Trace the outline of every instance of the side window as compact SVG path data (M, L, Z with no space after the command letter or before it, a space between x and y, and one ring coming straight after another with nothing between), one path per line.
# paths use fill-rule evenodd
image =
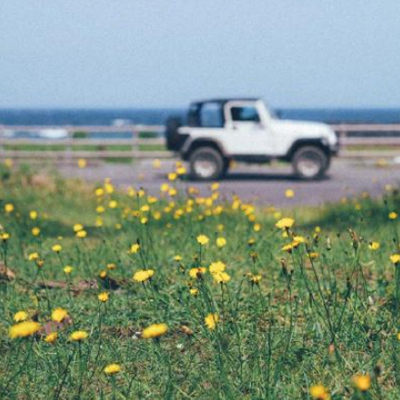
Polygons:
M216 103L206 103L201 107L200 116L201 126L204 127L215 128L219 128L223 127L224 122L223 121L223 117L221 108L220 104Z
M248 106L243 107L239 107L233 106L235 107L231 107L231 115L232 121L237 122L260 122L260 118L257 110L256 107Z

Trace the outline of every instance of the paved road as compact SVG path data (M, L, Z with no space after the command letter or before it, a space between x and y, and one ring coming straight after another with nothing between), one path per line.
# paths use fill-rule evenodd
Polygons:
M290 167L250 166L240 165L230 173L225 180L220 182L222 194L229 197L234 193L247 200L254 200L262 204L279 206L308 205L318 205L327 202L334 202L345 196L351 196L367 190L372 196L379 196L383 191L384 185L391 184L400 185L400 165L378 167L371 164L367 165L357 164L353 162L337 159L333 163L326 179L316 182L306 182L297 180L292 177ZM167 173L173 170L174 162L170 160L162 162L161 167L155 170L150 159L134 165L125 165L102 163L90 165L84 169L80 169L76 166L65 166L59 169L66 177L77 177L90 181L100 181L109 176L115 184L122 187L132 185L145 188L151 193L157 193L162 183L167 181ZM195 186L205 193L209 187L209 183L185 182L178 182L181 187ZM285 198L284 193L287 188L295 190L295 197L291 199Z

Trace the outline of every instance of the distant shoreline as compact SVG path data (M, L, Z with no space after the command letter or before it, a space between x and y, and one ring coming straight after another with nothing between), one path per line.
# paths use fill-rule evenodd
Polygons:
M13 108L9 109L0 109L0 125L55 125L59 126L66 125L100 125L131 124L162 125L170 115L177 115L184 117L186 113L186 109L168 108L137 108L131 109L127 108L93 109L72 109L52 108L44 109ZM400 123L400 108L284 108L275 108L274 111L280 118L315 121L329 123Z

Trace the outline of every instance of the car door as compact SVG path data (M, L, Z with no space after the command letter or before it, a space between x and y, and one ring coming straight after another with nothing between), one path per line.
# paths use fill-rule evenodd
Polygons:
M256 102L245 102L233 101L227 103L224 108L225 120L224 138L223 139L224 146L230 154L237 155L266 155L268 152L270 139L268 134L268 130L262 120L260 109Z

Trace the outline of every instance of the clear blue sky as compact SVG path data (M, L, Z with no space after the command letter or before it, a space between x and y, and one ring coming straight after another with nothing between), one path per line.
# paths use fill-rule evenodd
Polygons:
M400 0L0 0L0 107L180 107L197 98L220 96L262 96L274 107L363 107L367 106L400 107Z

